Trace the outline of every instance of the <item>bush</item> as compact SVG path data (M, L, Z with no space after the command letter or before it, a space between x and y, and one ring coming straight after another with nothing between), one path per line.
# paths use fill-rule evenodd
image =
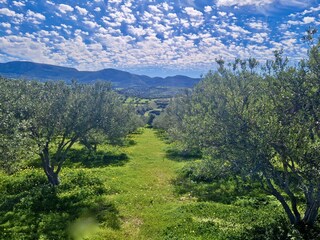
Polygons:
M103 199L103 196L106 192L103 184L93 171L73 170L65 174L63 183L58 187L53 187L47 183L47 180L41 171L28 169L11 176L2 175L0 188L1 192L0 201L0 239L69 239L68 229L78 218L92 218L99 223L104 222L106 226L114 228L119 228L119 221L117 217L118 213L114 206Z
M280 215L274 211L274 206L263 206L258 209L249 206L245 207L211 202L198 202L200 203L187 204L177 209L175 213L176 215L176 222L167 227L162 233L162 239L190 239L239 240L301 240L303 239L299 232L289 225L284 215ZM316 238L305 238L308 239L318 239Z

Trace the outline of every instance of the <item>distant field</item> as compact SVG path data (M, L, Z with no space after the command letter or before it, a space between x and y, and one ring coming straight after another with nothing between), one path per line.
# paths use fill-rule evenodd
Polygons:
M149 99L154 99L171 98L179 94L183 93L188 89L190 89L190 87L177 87L171 86L173 87L144 87L120 88L116 89L118 93L130 97L135 97Z

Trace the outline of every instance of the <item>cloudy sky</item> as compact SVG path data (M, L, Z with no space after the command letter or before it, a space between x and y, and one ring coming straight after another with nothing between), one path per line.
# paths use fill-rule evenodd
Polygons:
M316 0L176 0L98 0L84 1L66 0L62 1L36 0L24 0L18 1L0 0L0 62L6 62L16 60L24 60L73 67L82 70L98 70L104 68L115 68L152 76L163 76L181 74L197 77L216 67L214 59L220 56L230 61L237 57L246 58L252 56L262 61L271 57L274 50L284 48L286 55L294 61L305 56L307 49L301 38L309 26L320 27L320 3Z

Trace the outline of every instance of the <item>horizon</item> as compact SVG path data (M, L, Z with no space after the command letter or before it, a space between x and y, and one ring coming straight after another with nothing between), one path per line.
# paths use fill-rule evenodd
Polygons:
M194 77L183 74L167 75L161 76L157 75L153 76L144 74L135 73L131 71L124 70L113 68L106 68L95 70L80 70L75 67L67 67L65 66L52 64L35 62L26 60L16 60L14 61L4 62L0 62L0 64L5 64L19 62L23 62L35 64L40 64L47 65L55 67L61 67L65 68L74 69L79 72L96 72L106 70L115 70L120 71L127 72L131 74L143 76L144 75L148 77L155 78L168 78L172 77L181 76L187 77L200 79L201 77L202 76L196 77Z
M306 57L308 46L301 39L308 27L319 27L320 5L317 0L288 0L248 0L241 2L234 0L197 1L191 0L170 1L166 0L141 1L125 0L95 0L91 2L55 1L23 1L0 0L0 46L0 62L21 61L28 61L74 68L80 71L94 71L111 68L136 74L154 77L163 77L179 75L198 78L216 67L215 59L221 57L230 62L236 58L246 59L250 57L254 57L261 62L271 58L274 50L284 49L284 55L294 62Z

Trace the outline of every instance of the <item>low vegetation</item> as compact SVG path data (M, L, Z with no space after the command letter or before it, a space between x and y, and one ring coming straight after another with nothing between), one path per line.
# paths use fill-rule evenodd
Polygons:
M268 196L257 189L254 194L247 195L248 189L236 189L236 183L231 180L214 183L198 181L195 169L199 160L185 156L176 157L166 153L173 147L161 140L156 132L151 129L145 129L131 136L123 146L99 145L98 152L116 156L121 154L128 158L119 159L117 163L93 166L78 162L78 155L70 154L61 173L62 183L58 186L52 187L47 181L41 170L35 166L18 172L13 175L1 174L0 239L128 239L255 239L300 239L299 234L287 225L281 208L275 199Z
M155 125L166 130L172 140L180 142L186 152L200 152L206 160L201 168L203 181L211 178L217 181L231 177L236 181L254 184L258 183L261 190L270 195L274 196L281 205L290 223L307 239L319 237L309 236L310 232L318 231L318 212L320 205L320 167L318 159L320 155L320 130L319 126L320 112L320 84L319 80L320 72L320 55L319 51L320 43L318 42L310 48L308 59L302 60L297 68L288 64L288 60L282 56L282 51L276 51L274 60L267 61L264 66L258 69L258 62L253 58L246 60L238 59L227 67L223 59L216 59L219 66L218 72L209 72L205 78L195 87L193 91L176 98L168 107L165 113L155 121ZM311 40L316 32L310 29L306 39Z

